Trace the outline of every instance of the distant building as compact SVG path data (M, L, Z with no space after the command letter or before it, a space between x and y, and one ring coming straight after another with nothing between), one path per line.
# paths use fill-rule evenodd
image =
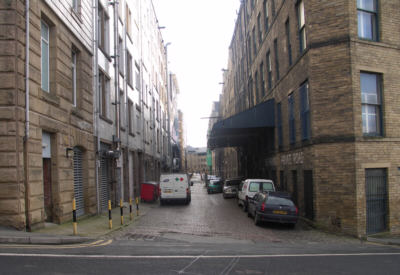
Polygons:
M361 237L367 235L385 231L400 233L400 184L400 114L398 110L400 103L400 80L398 73L400 58L400 30L396 22L400 22L400 5L398 0L344 1L339 0L325 1L312 0L284 1L273 0L253 1L242 1L230 47L228 67L225 73L220 115L221 119L213 125L208 141L208 148L224 148L224 170L241 176L270 178L274 180L279 189L291 192L301 215L321 226Z
M186 148L187 152L187 172L192 173L209 173L206 160L207 153L207 149L205 148L198 148L188 147Z

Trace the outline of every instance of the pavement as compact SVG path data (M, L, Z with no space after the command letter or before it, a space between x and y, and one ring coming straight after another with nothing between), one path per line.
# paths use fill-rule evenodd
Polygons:
M112 230L109 227L108 213L92 216L88 216L78 219L77 226L77 235L73 235L73 223L69 222L61 224L46 223L44 227L30 232L20 231L10 228L0 227L0 244L37 244L41 245L68 244L73 244L89 242L100 239L108 239L107 235L111 233L129 226L133 226L153 208L158 207L158 202L152 203L141 203L139 207L139 217L134 209L133 220L130 221L129 206L124 206L124 224L121 226L120 207L112 209ZM400 245L400 234L395 235L386 232L369 236L365 239L369 242L390 245Z
M109 228L109 223L108 212L100 215L88 216L82 218L78 218L77 225L77 235L73 235L73 225L72 221L63 224L45 223L44 227L30 232L14 230L14 228L0 227L0 244L37 244L41 245L68 244L73 244L89 242L106 237L110 233L128 226L134 226L137 221L143 216L147 214L151 208L158 207L158 202L152 203L141 203L139 206L139 217L137 214L135 205L133 208L133 220L130 220L129 206L124 206L124 224L121 225L120 207L112 209L112 229Z

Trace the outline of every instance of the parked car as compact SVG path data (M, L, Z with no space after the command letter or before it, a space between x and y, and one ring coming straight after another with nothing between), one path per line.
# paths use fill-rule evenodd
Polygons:
M265 193L259 192L254 195L254 197L249 199L248 212L248 217L254 217L254 223L257 225L264 221L281 223L292 224L294 227L298 220L298 209L290 198L290 194L282 192L269 192Z
M210 180L210 181L207 187L207 192L208 194L217 193L221 193L223 190L223 186L224 182L221 180Z
M190 184L188 179L188 175L183 173L174 173L170 174L161 174L160 179L160 203L161 205L168 201L182 201L189 205L191 198L191 193Z
M241 178L233 178L225 180L223 188L223 196L224 198L228 198L237 197L238 189L240 184L242 180Z
M238 194L238 205L243 207L243 209L246 213L248 206L248 202L249 198L253 198L253 196L258 192L276 191L273 181L268 179L246 179L245 181L240 184Z

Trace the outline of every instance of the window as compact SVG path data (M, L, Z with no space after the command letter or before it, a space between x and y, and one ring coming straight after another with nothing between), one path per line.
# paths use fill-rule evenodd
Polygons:
M255 102L256 104L259 103L260 98L259 97L259 85L258 72L256 72L255 75L255 90L256 102Z
M363 134L366 135L378 136L382 135L382 123L381 114L382 110L381 103L381 78L379 74L369 73L363 72L360 74L361 84L361 92L362 112Z
M262 62L260 65L260 70L259 68L260 73L261 87L261 97L262 99L265 95L265 78L264 71L263 67L264 65Z
M126 27L126 31L130 38L131 36L132 38L132 33L131 29L132 31L131 20L131 12L127 4L126 5L126 19L125 17L126 23L125 21Z
M295 126L294 107L294 98L293 93L291 93L288 98L288 102L289 118L289 136L290 144L294 144L295 142Z
M253 45L253 55L255 59L257 52L257 42L255 41L257 41L256 37L255 28L254 26L252 31Z
M357 0L358 18L358 35L360 38L367 39L375 41L378 41L378 24L377 22L378 18L377 9L377 0Z
M272 87L272 68L270 55L270 51L268 51L267 54L266 58L267 66L268 82L268 89L270 90Z
M80 12L80 0L72 0L72 8L74 12L79 14Z
M48 25L43 21L41 21L41 89L46 92L50 92L50 75L49 62L50 58L49 45L49 41L50 29Z
M98 82L99 88L99 112L102 117L107 118L108 112L107 108L109 89L109 78L101 71L100 70L98 74L99 76L99 84Z
M269 18L268 1L266 0L264 0L263 4L264 16L264 22L265 32L267 33L269 29Z
M72 49L71 56L71 67L72 93L72 103L75 108L77 105L77 53L73 50Z
M304 3L305 2L301 1L298 3L297 10L298 15L299 31L299 37L300 49L300 53L303 53L306 48L306 41L305 22L305 16Z
M132 87L133 86L132 71L132 58L131 54L127 51L126 52L126 74L127 84Z
M121 128L125 128L126 126L126 120L127 122L126 115L125 97L125 94L123 90L121 88L120 91L120 97L119 95L120 109L121 116L120 118L121 124Z
M275 0L271 0L271 9L272 17L275 17Z
M257 26L258 34L259 44L261 45L263 38L263 34L261 28L261 14L258 14L257 19Z
M285 23L286 41L288 56L288 61L290 67L292 64L292 52L290 40L290 28L289 19L287 19L287 21Z
M141 84L140 73L140 69L139 65L135 62L135 87L140 93L141 89Z
M109 19L104 9L101 5L99 5L98 10L98 27L99 25L98 32L98 43L99 47L104 53L108 54L108 50L109 50L108 46L109 40Z
M249 105L250 107L254 105L254 101L253 88L253 80L250 76L250 78L248 82L248 87L249 101Z
M274 42L274 53L275 57L276 73L276 77L278 81L280 79L279 68L279 61L278 50L277 39L275 39Z
M250 64L252 61L252 56L251 52L252 52L251 42L251 38L249 35L247 43L248 52L247 50L248 56L248 60Z
M119 72L122 76L124 73L124 58L123 53L124 55L123 48L123 41L121 37L119 37L118 46L118 52Z
M300 86L300 114L301 122L302 136L302 140L306 140L310 139L310 133L311 129L310 124L310 117L309 96L309 86L307 81Z
M277 127L278 141L278 145L280 149L281 149L283 145L283 141L282 124L282 114L281 103L278 103L277 106Z
M134 107L133 103L129 98L128 101L128 124L129 134L134 134Z

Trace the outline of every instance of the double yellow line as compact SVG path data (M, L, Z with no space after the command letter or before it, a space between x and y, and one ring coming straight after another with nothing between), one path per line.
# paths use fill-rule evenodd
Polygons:
M78 248L95 247L106 246L112 243L112 240L98 240L90 243L78 244L50 245L42 244L44 245L31 244L33 245L25 244L0 244L0 248L26 248L39 249L43 248L50 249L67 249Z

